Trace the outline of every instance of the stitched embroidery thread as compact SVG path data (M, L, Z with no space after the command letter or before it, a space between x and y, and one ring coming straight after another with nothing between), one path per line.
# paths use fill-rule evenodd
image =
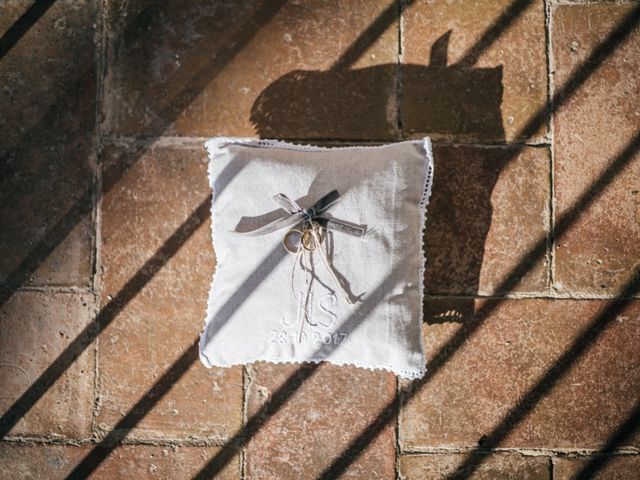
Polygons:
M364 235L366 228L340 220L323 217L321 214L338 201L340 196L336 189L321 197L313 206L303 208L283 193L278 193L273 198L288 214L254 230L234 232L246 235L260 235L270 233L286 227L291 227L283 236L282 245L288 252L295 255L294 263L291 273L291 290L298 303L303 320L300 324L298 336L298 342L302 343L305 323L311 326L316 326L311 319L310 310L311 292L313 281L316 276L314 270L313 253L317 251L320 260L345 302L350 305L354 303L350 296L345 290L335 273L324 251L323 244L326 237L325 230L334 229L351 235L360 236ZM300 300L295 293L295 275L298 264L305 273L305 289Z

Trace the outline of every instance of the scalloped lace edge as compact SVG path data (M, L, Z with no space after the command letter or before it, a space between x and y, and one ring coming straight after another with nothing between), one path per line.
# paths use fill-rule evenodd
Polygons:
M255 147L262 147L281 148L291 150L316 151L337 150L348 150L371 149L391 148L402 144L417 143L420 139L407 140L376 145L358 145L344 146L340 145L332 146L323 146L303 144L299 144L281 140L273 139L261 139L250 137L212 137L204 143L208 151L210 160L213 154L219 153L222 147L227 144L234 144ZM422 138L423 145L429 145L429 150L428 155L431 156L431 143L429 137Z
M294 365L304 363L319 364L323 362L338 366L350 366L375 371L387 371L394 374L411 380L420 378L424 376L425 370L413 370L411 371L402 369L386 364L365 364L355 361L344 361L334 360L330 357L312 357L299 360L275 358L273 357L252 357L241 360L239 360L229 363L224 363L206 364L206 366L211 367L231 368L236 366L253 364L257 362L265 362L277 364L287 364Z
M422 377L426 372L426 349L424 343L424 336L422 332L424 321L424 289L426 262L426 257L424 239L426 231L427 207L431 198L434 170L434 162L433 158L432 145L430 137L423 137L423 148L425 152L425 170L426 168L422 197L419 207L420 215L419 239L421 256L419 272L419 288L420 310L419 316L420 336L420 345L423 362Z
M261 361L279 364L321 363L325 362L340 366L351 366L371 370L385 370L411 380L422 378L426 372L424 339L421 333L420 338L420 346L423 365L420 369L411 371L397 368L388 364L366 365L356 361L344 362L327 357L320 358L313 357L302 360L287 360L270 357L271 358L253 357L231 363L212 363L204 352L208 326L211 320L212 307L216 276L220 263L216 254L216 260L208 295L204 327L200 334L199 341L199 357L202 363L208 368L217 367L227 368ZM208 182L212 189L211 210L211 237L212 243L215 247L215 205L216 193L213 189L213 159L220 153L224 145L231 144L260 147L273 147L293 150L314 151L337 150L376 149L395 146L404 143L416 143L416 139L377 145L341 146L318 146L292 143L280 140L270 139L259 139L248 137L213 137L205 142L205 147L208 153L208 165L207 170ZM419 209L419 239L421 255L419 271L419 294L420 304L419 323L421 331L424 319L423 307L424 299L424 275L426 264L426 257L424 249L424 236L426 228L426 213L432 190L434 165L431 141L430 137L423 137L422 143L425 154L425 177Z

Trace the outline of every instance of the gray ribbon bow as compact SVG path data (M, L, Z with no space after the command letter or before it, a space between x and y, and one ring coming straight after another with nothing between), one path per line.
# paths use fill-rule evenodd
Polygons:
M353 225L343 221L332 218L322 217L321 214L338 201L340 196L337 190L333 190L319 199L316 203L311 206L303 209L299 204L282 193L276 194L273 198L288 214L261 227L248 231L241 231L233 230L236 233L253 236L271 233L284 228L293 226L304 220L308 221L313 220L328 229L332 229L356 236L363 236L366 230L361 226Z

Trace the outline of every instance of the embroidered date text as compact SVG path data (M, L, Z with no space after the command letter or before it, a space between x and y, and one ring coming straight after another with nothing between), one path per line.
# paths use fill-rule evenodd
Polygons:
M339 345L347 338L347 333L332 333L312 331L308 334L304 331L301 338L302 342L316 345L328 344ZM290 332L283 330L271 330L269 333L269 342L281 344L292 343L298 343L298 337L296 333Z

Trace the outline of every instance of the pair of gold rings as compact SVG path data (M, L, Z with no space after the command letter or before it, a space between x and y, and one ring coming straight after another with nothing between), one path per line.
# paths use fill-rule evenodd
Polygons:
M307 251L314 251L318 246L312 232L312 228L303 229L293 228L287 231L283 238L282 242L284 247L288 252L293 254L297 253L301 245Z

